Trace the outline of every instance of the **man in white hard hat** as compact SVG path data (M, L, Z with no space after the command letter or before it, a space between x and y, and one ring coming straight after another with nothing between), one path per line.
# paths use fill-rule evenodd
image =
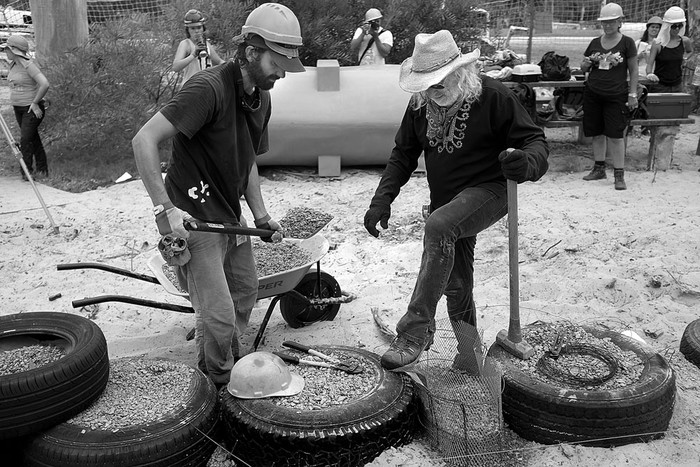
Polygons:
M178 248L166 259L175 267L180 285L187 291L196 315L195 334L199 367L218 387L228 383L237 348L236 332L243 332L257 297L258 280L249 237L187 230L184 223L191 218L206 222L246 225L241 212L240 198L244 196L257 228L279 231L281 227L267 212L261 192L255 156L268 151L268 124L271 114L269 89L288 72L305 72L297 51L302 44L300 25L294 13L285 6L275 3L264 3L251 12L237 39L239 46L236 59L198 72L184 84L180 92L142 127L132 141L137 167L153 204L156 224L163 238L180 240L178 247L186 242L187 249ZM164 181L161 174L158 145L171 138L173 142L171 162ZM272 241L276 234L262 240Z
M383 17L379 9L371 8L366 12L364 22L356 29L350 47L351 53L356 54L359 65L385 65L385 60L393 46L393 36L391 32L381 26L381 21Z

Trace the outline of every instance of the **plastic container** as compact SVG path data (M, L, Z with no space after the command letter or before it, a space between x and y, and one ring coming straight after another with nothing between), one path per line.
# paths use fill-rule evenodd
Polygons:
M535 82L540 81L541 73L541 69L539 65L529 64L522 64L514 67L511 77L511 80L515 82Z
M670 118L687 118L691 110L692 100L692 96L687 93L648 93L646 103L649 119Z

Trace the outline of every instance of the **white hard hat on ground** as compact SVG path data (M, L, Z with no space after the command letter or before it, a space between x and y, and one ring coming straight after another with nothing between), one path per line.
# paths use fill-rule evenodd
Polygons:
M383 16L379 9L374 8L370 8L365 14L365 22L369 22L374 20L381 19Z
M598 21L606 21L618 19L624 17L623 11L620 5L616 3L608 3L601 8L600 17L597 18Z
M270 397L291 396L300 393L304 387L304 381L302 377L289 371L288 367L280 357L268 352L259 351L248 354L240 359L231 370L230 381L227 387L229 393L236 397L246 399L254 399Z

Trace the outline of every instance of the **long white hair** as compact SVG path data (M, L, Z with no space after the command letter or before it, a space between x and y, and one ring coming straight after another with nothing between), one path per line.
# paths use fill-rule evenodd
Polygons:
M451 73L458 78L457 85L461 92L461 101L475 102L481 96L482 90L482 80L474 62L473 62L457 69ZM409 105L413 110L417 110L426 105L428 100L426 91L413 93Z

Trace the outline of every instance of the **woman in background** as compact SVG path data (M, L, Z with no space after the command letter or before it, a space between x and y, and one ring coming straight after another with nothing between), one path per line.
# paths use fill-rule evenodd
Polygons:
M649 91L654 93L669 92L683 92L683 62L689 58L693 51L692 41L688 37L684 36L686 19L684 11L679 7L673 6L666 11L663 18L663 23L658 36L651 48L646 69L648 79L652 82Z
M663 23L661 18L657 16L653 16L647 21L645 30L641 38L636 42L639 72L641 77L646 77L647 60L654 40L658 37L659 32Z
M191 9L185 15L184 21L186 38L181 41L176 52L173 62L172 69L176 72L184 71L182 85L192 76L199 71L206 68L223 63L223 61L217 53L214 47L206 38L205 17L197 10Z
M25 37L18 35L10 35L5 44L0 45L0 50L4 51L10 64L7 78L10 86L10 102L14 109L15 116L21 131L20 146L23 160L30 173L35 173L36 177L48 177L47 157L38 130L39 126L43 120L45 113L44 97L50 86L48 80L29 55L29 43ZM26 174L20 169L22 179L27 180Z

